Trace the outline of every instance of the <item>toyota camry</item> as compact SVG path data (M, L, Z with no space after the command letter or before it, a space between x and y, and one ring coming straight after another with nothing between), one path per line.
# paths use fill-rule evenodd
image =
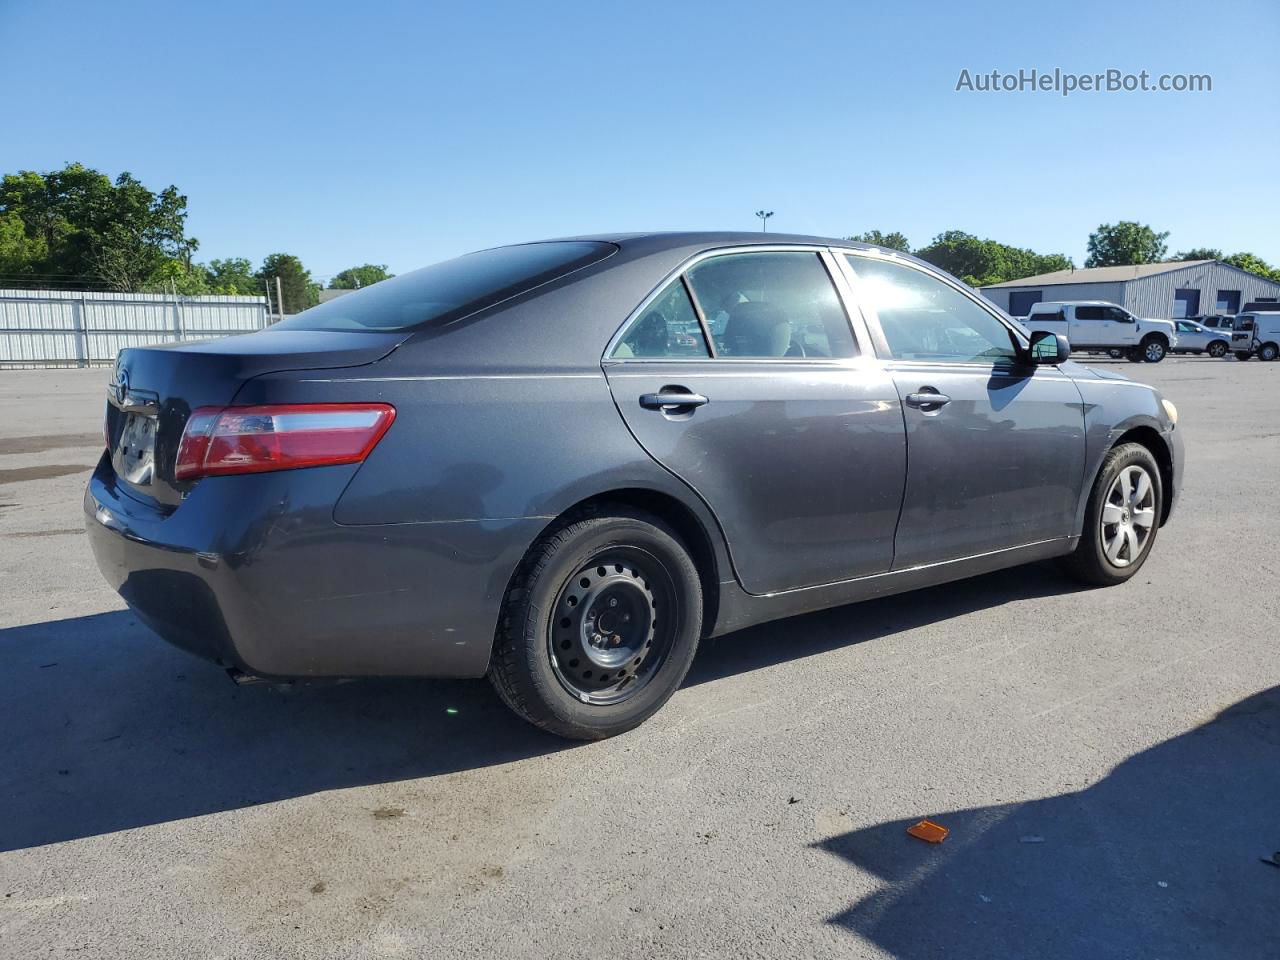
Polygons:
M504 246L458 257L343 296L248 336L130 348L119 355L106 401L106 447L83 498L92 547L104 576L158 635L245 678L489 677L504 702L529 721L563 736L593 740L631 729L656 712L681 684L700 641L758 623L1051 558L1090 584L1120 584L1141 568L1175 502L1184 461L1176 409L1153 388L1070 361L1064 336L1026 331L964 284L907 254L824 238L728 233L607 235Z

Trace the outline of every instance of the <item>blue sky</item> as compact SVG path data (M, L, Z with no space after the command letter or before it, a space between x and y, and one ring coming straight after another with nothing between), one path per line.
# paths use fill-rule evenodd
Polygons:
M480 246L575 233L641 229L756 229L759 207L775 210L770 230L842 236L872 228L903 231L918 246L949 227L1083 261L1087 235L1098 223L1132 218L1169 231L1170 252L1196 245L1251 251L1280 263L1280 59L1280 5L1271 0L1207 3L789 3L429 3L173 3L42 3L0 0L0 89L5 89L0 170L51 169L75 159L112 174L128 169L154 189L174 182L189 196L189 231L201 240L200 259L296 252L318 277L367 261L388 263L396 273ZM1213 93L957 93L959 72L1050 70L1212 74Z

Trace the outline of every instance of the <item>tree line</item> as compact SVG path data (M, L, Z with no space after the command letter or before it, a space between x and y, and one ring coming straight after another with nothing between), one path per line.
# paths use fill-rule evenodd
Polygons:
M946 231L938 235L926 246L914 250L903 233L871 230L848 239L912 254L962 279L971 286L978 287L1073 268L1073 260L1062 254L1039 254L1029 249L1014 247L957 230ZM1114 224L1102 224L1089 236L1085 268L1194 260L1218 260L1280 283L1280 267L1274 267L1253 253L1239 252L1228 255L1216 248L1195 248L1168 255L1166 240L1168 232L1158 232L1150 226L1132 221L1121 221Z
M173 185L154 193L126 171L113 180L105 174L74 162L61 169L45 173L26 171L5 175L0 183L0 287L35 288L59 287L129 292L173 292L184 295L275 295L278 277L285 313L296 313L319 302L321 286L295 254L272 253L255 269L250 259L235 257L196 262L199 240L186 234L187 198ZM391 276L385 265L366 264L346 269L332 278L329 287L340 290L362 287Z
M275 295L277 277L286 313L295 313L319 302L321 286L296 255L273 252L256 269L247 257L196 261L199 240L186 234L187 198L173 184L155 193L125 171L114 179L76 162L46 174L28 170L5 175L0 183L0 287L58 287L137 292L173 292L187 294ZM923 247L913 249L903 233L874 230L849 238L914 254L976 287L1074 267L1072 260L1062 253L1042 254L957 230L944 231ZM1086 267L1159 262L1166 259L1168 233L1131 221L1100 225L1089 237ZM1168 260L1216 259L1280 282L1280 270L1251 253L1198 248L1177 253ZM330 289L350 289L367 286L391 276L385 265L365 264L343 270L330 280Z

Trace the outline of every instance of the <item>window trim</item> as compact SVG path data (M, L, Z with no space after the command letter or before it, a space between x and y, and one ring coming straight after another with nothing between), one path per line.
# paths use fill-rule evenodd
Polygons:
M861 291L860 280L846 256L859 257L893 263L916 271L932 278L952 288L994 318L1010 332L1017 347L1024 352L1029 350L1029 340L1021 328L1003 315L995 305L944 273L923 266L901 255L884 251L878 248L866 250L833 246L832 252L846 276L872 334L872 340L877 357L883 362L919 365L939 365L950 369L960 367L988 370L1021 362L1021 353L1005 361L999 360L969 361L935 360L901 360L893 355L883 331L878 313Z
M688 257L665 275L628 315L606 345L601 358L601 364L667 364L714 362L718 364L790 364L847 365L874 354L863 345L873 343L869 328L856 300L847 288L844 272L830 247L817 244L738 244L704 249ZM687 277L688 272L699 263L715 257L752 253L780 253L815 253L825 270L847 322L855 350L851 357L730 357L717 354L701 305ZM612 353L631 325L667 288L677 277L684 283L691 299L710 352L710 357L611 357Z

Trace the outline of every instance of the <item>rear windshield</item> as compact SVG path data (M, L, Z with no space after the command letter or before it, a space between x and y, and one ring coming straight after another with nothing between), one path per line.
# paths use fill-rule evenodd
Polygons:
M447 323L516 295L607 257L617 249L613 244L591 241L554 241L502 247L472 253L381 282L307 310L276 323L272 329L341 330L387 331Z

